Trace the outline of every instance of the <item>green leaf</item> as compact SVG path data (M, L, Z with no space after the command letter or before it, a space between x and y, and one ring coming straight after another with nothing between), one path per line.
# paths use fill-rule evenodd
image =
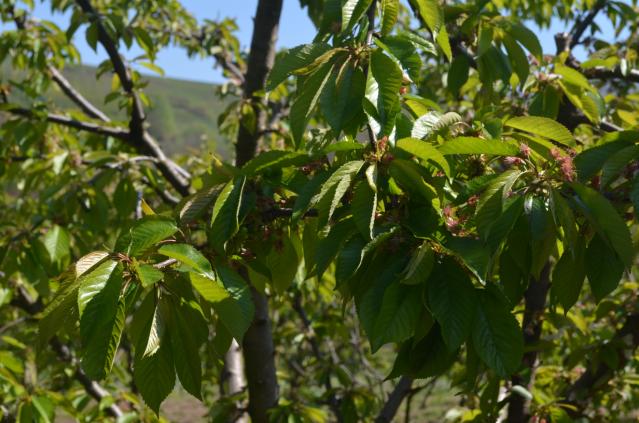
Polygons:
M136 273L143 287L146 288L151 286L162 279L164 275L162 271L150 265L144 264L136 264L134 267Z
M572 186L578 196L577 202L586 217L601 236L616 252L626 266L630 267L633 262L635 254L633 245L629 230L624 221L609 201L595 190L578 183L573 183Z
M421 18L426 24L429 30L434 33L439 31L444 22L443 12L437 0L408 0L412 7L417 9Z
M222 190L224 186L223 184L218 184L201 190L194 194L185 201L179 212L179 219L182 224L189 223L201 216L209 207L211 203L215 200Z
M604 143L587 149L578 154L574 159L574 162L579 180L583 182L589 180L602 168L604 164L612 155L621 150L632 145L634 143L625 140Z
M530 68L527 56L519 45L514 39L507 35L502 38L502 41L507 50L510 62L513 69L517 75L521 87L525 84L529 74Z
M465 55L456 55L451 63L447 77L447 86L453 95L457 96L462 86L468 81L470 65L469 60Z
M167 324L175 367L180 383L185 390L197 398L201 400L201 361L199 353L199 348L206 339L197 335L208 332L202 312L191 307L189 303L175 298L163 297L160 302L162 314ZM199 331L194 329L199 327Z
M289 118L291 131L294 140L298 145L301 140L307 125L328 80L334 65L330 62L321 66L314 72L301 82L301 86L290 110Z
M452 50L450 45L449 36L446 28L443 24L438 32L435 33L435 39L437 43L448 60L450 62L452 59Z
M428 280L427 286L428 302L430 310L441 327L444 340L450 352L456 351L468 337L471 331L477 306L475 291L469 277L456 261L451 256L445 256L440 264L436 264Z
M421 291L419 288L409 287L398 282L394 282L385 289L382 302L375 323L371 337L371 349L374 354L383 344L391 342L400 342L410 337L414 332L423 309L420 296Z
M517 320L510 312L506 300L493 289L478 290L479 305L474 321L472 333L473 344L480 358L501 377L504 378L515 372L520 366L523 355L523 336Z
M320 227L328 222L339 203L346 192L355 176L364 164L363 160L357 160L345 163L332 173L321 186L319 193L312 197L310 201L310 205L320 205L321 212Z
M519 153L519 149L516 145L510 144L496 140L489 140L473 137L457 137L444 143L438 147L440 153L444 155L461 154L486 154L493 155L514 156Z
M298 166L305 163L311 159L306 153L280 150L270 150L261 153L244 165L241 170L243 175L248 176L254 176L265 171L276 169L279 169L290 166Z
M70 239L67 231L58 225L54 225L46 234L43 238L43 243L49 255L49 257L52 263L59 263L64 259L70 255Z
M80 326L80 334L84 348L84 353L82 357L82 367L89 377L93 379L102 379L110 372L124 327L125 313L125 302L121 292L123 283L122 272L122 265L111 266L113 262L104 262L104 272L100 267L82 278L78 296L81 311ZM103 278L108 275L107 280Z
M419 165L408 160L394 159L389 168L389 173L402 189L413 195L430 203L437 199L437 194L434 188L425 182L419 170Z
M378 95L375 103L382 128L389 128L394 120L396 115L399 111L399 98L403 77L402 71L394 60L384 54L382 50L378 49L371 54L370 61L370 66L371 74L378 86Z
M271 249L266 258L266 266L270 272L272 285L277 293L282 294L285 292L295 279L301 259L295 247L293 239L297 235L293 234L283 233L282 236ZM299 237L295 240L299 243Z
M505 28L506 32L516 39L520 43L534 56L541 62L543 59L543 52L542 47L535 33L520 23L510 22Z
M353 28L366 12L370 5L372 0L347 0L342 7L342 28L343 32L350 33Z
M239 213L246 177L241 177L228 182L216 200L212 213L211 228L211 241L215 249L219 252L223 252L227 241L236 234L239 228Z
M435 264L435 255L432 249L428 243L426 241L415 250L410 260L403 273L403 277L401 283L409 285L416 285L426 281L430 276Z
M159 242L173 235L178 230L176 224L172 219L161 216L156 215L152 216L147 216L136 222L129 231L130 239L126 253L131 256L138 256Z
M377 201L377 196L366 181L361 181L355 186L353 197L351 204L351 210L356 226L365 239L372 239Z
M39 339L42 346L56 334L59 329L70 322L75 322L77 318L77 297L79 285L79 279L69 277L61 280L59 288L55 295L47 305L39 321Z
M285 52L282 56L277 58L273 67L269 74L265 90L270 91L274 89L295 71L311 64L316 59L331 50L331 45L324 43L307 44L300 45Z
M580 88L584 90L589 91L596 92L596 89L589 83L587 78L580 72L574 69L564 65L560 64L556 64L554 69L554 73L561 75L564 83L570 84Z
M306 212L314 204L312 200L316 198L317 193L328 179L331 173L327 172L318 172L313 176L311 180L306 182L296 198L293 208L292 217L293 222L297 222Z
M504 125L550 139L566 146L573 147L575 146L575 142L574 138L570 132L566 127L554 120L545 117L535 116L523 116L512 118L506 121Z
M337 137L345 127L362 112L361 100L365 93L366 87L366 79L362 70L353 66L351 62L346 62L342 67L333 70L320 98L320 105L322 113L331 127ZM336 143L328 146L323 152L336 151L336 144L347 144L345 143ZM357 143L349 143L351 144L362 145Z
M574 253L568 250L564 251L561 257L553 269L551 292L551 297L563 307L565 314L577 302L586 274L584 258L584 246L582 241L574 247Z
M595 235L588 245L585 255L585 269L592 292L598 302L600 301L614 290L618 285L623 275L624 265L617 255L599 235Z
M317 244L315 262L316 263L315 272L318 278L321 278L325 270L336 255L345 241L351 237L356 230L356 228L352 218L347 218L337 223L330 228L330 232L324 237L319 240Z
M210 262L196 249L192 246L188 244L168 244L158 248L158 253L177 260L196 272L211 279L215 278Z
M250 288L241 276L231 269L224 266L218 266L217 271L226 291L230 294L230 298L213 303L214 310L219 315L223 325L227 328L234 338L241 344L244 335L252 323L254 314L254 307Z
M381 33L382 37L388 35L392 30L398 19L399 7L399 0L382 0L382 14Z
M639 146L630 146L616 152L609 157L603 165L600 186L604 188L614 181L614 180L630 162L639 158Z
M170 338L165 329L165 320L156 303L155 290L148 294L134 317L134 324L141 329L135 345L135 353L133 379L145 402L155 413L159 413L160 404L170 394L174 387L176 378Z
M404 138L396 141L396 146L401 149L423 160L434 162L437 166L441 168L447 176L450 176L451 172L448 162L440 151L432 145L427 142L413 138Z
M117 262L113 260L109 260L103 262L89 272L85 272L79 277L78 284L78 307L80 318L88 304L106 285L108 280L112 277L113 274L118 272L119 267Z

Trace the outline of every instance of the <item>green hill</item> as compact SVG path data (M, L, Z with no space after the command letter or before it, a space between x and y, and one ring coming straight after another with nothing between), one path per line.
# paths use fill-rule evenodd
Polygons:
M148 120L152 133L158 140L168 154L182 154L205 148L214 150L228 160L232 155L232 143L220 136L217 126L217 117L225 106L225 101L216 96L216 85L162 77L144 76L149 83L144 91L152 103L152 107L148 109ZM104 103L105 96L110 92L111 75L104 75L96 81L95 68L87 66L75 66L66 68L63 73L84 96L115 119L123 119L124 115L118 108L116 102ZM76 108L55 86L51 91L51 100L62 108Z

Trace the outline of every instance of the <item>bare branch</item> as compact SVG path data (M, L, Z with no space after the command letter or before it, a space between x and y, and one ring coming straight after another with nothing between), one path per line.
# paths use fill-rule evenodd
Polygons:
M182 169L167 157L157 142L145 128L144 123L146 117L141 100L135 89L130 71L119 53L117 43L108 33L100 20L100 16L92 6L89 0L76 0L77 4L90 18L98 28L98 40L105 49L110 60L124 90L132 98L131 118L129 125L130 134L128 140L140 153L151 155L158 160L157 166L160 171L173 187L182 195L189 195L189 180L188 173Z
M569 48L571 50L577 45L581 43L581 38L586 29L590 26L599 12L606 4L606 0L599 0L586 14L578 19L575 23L570 33L570 37Z
M50 345L61 360L66 362L75 367L74 378L84 387L85 391L99 403L105 398L112 396L103 387L96 382L91 380L83 371L68 346L64 345L57 337L53 337L50 341ZM31 315L35 315L43 310L44 306L40 300L33 300L28 293L23 287L18 286L16 297L11 301L11 305L16 306ZM120 408L115 404L111 404L105 408L106 412L113 417L119 418L124 414Z
M60 88L65 95L72 100L75 104L79 106L82 111L90 117L105 122L110 122L108 116L95 106L73 87L69 81L64 77L62 73L50 65L48 69L52 79Z
M125 141L129 141L129 131L123 128L107 126L91 122L77 120L64 115L53 113L44 113L43 118L49 122L101 135L114 137ZM33 119L41 119L41 113L33 110L21 107L9 107L1 110L11 114Z
M376 423L391 423L405 397L411 393L413 380L410 376L402 376L389 396L380 413L375 420Z

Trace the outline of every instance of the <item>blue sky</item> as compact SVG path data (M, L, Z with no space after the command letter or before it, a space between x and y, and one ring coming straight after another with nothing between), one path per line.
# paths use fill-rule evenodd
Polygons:
M226 17L235 18L240 29L237 35L243 48L249 48L253 22L252 18L255 12L256 0L182 0L183 5L198 19L212 19L216 20ZM158 56L156 64L164 69L166 76L183 79L210 82L224 82L219 70L213 68L213 59L189 59L179 48L169 48L162 51ZM284 6L281 22L278 48L294 46L311 41L314 35L314 28L305 11L299 7L299 0L284 0ZM76 41L84 63L89 64L96 64L107 58L100 47L97 54L87 45L79 30ZM550 29L541 31L535 28L543 47L545 53L555 53L553 34L566 30L561 22L556 22ZM39 2L34 14L39 18L52 20L63 27L67 21L68 17L61 14L51 15L48 8L48 1L43 4ZM135 57L140 51L135 50L124 53L128 57Z

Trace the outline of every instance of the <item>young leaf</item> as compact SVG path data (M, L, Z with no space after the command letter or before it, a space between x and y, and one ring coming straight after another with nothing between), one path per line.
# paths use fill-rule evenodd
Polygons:
M144 264L136 264L134 267L136 273L141 283L144 288L151 286L162 279L164 275L162 271L150 265Z

